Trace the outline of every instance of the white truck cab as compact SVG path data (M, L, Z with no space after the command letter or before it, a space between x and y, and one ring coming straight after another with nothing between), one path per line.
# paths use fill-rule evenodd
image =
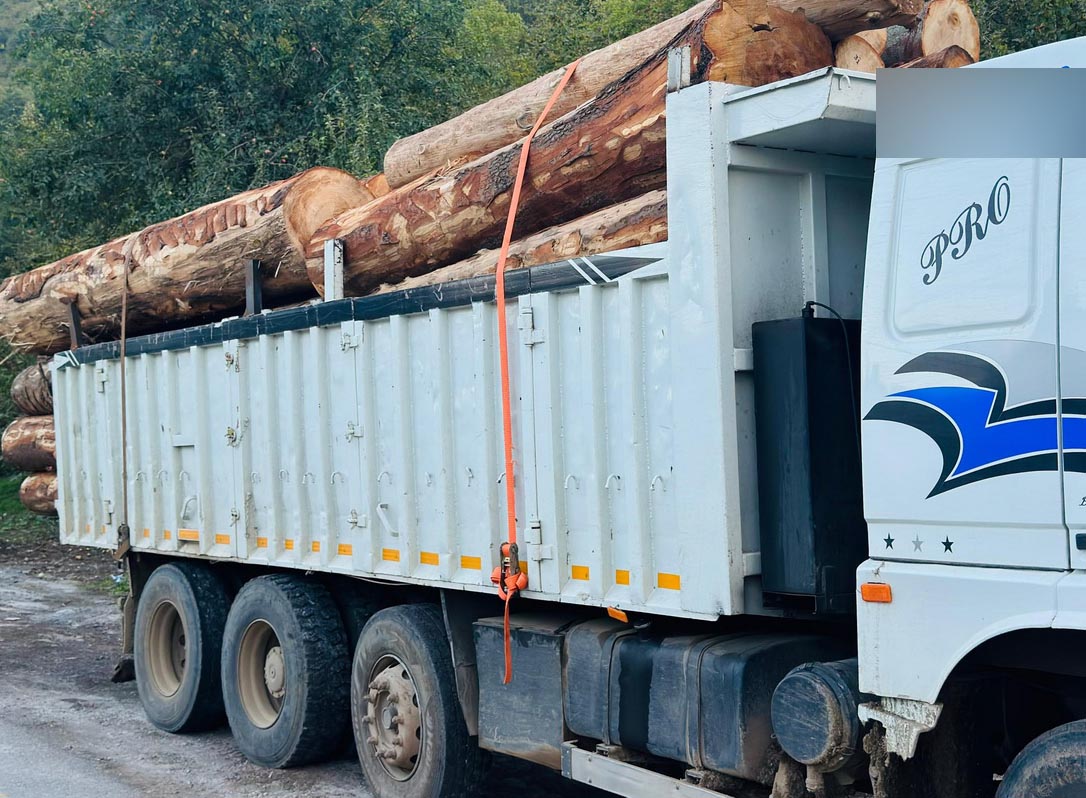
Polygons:
M888 748L907 758L915 752L919 733L935 727L946 681L965 661L1008 662L1017 668L1077 672L1086 642L1086 488L1086 225L1086 161L976 158L923 160L881 159L876 162L864 289L862 373L863 480L870 558L858 571L858 584L888 584L887 600L859 604L860 689L881 699L860 709L862 717L877 720L888 729ZM989 61L977 67L1080 67L1086 64L1086 42L1076 39Z

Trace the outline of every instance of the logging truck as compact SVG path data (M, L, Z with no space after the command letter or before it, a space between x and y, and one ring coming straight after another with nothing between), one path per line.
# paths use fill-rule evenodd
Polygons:
M367 784L377 798L450 798L473 794L490 752L536 761L600 789L638 798L771 794L779 798L869 793L890 798L1065 798L1086 795L1086 443L1086 225L1086 162L1034 159L875 159L875 77L831 67L749 91L713 81L686 86L680 63L666 99L667 241L508 272L499 313L493 274L342 299L342 250L326 245L324 301L60 352L52 361L60 531L66 543L115 549L127 564L132 592L124 604L125 640L149 722L172 733L212 728L226 720L242 753L267 768L302 765L340 754L352 736ZM1086 39L991 63L1086 67ZM499 326L507 336L508 391L503 389ZM515 469L505 467L504 424L510 432Z

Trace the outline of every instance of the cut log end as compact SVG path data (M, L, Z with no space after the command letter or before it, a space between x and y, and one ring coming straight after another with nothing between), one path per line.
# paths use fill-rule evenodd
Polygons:
M12 383L10 394L13 403L20 412L27 415L50 415L53 411L53 405L51 385L51 373L46 363L36 363L17 374Z
M20 501L26 509L33 513L46 516L57 516L56 503L58 495L57 488L57 475L53 473L33 473L26 477L20 486L19 495Z
M15 419L4 431L0 441L0 453L7 464L19 470L28 471L51 471L56 469L56 451L54 421L53 415L47 416L25 416Z

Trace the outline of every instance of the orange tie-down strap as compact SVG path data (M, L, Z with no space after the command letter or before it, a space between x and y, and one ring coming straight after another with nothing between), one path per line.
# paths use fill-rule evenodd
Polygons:
M527 575L520 570L517 537L515 494L515 480L512 433L510 375L504 275L532 141L580 63L579 59L569 65L525 140L522 147L503 238L497 263L495 292L497 311L503 432L504 444L508 541L501 546L501 564L495 568L491 578L496 585L499 595L505 603L504 616L505 684L509 684L512 678L512 665L510 623L510 603L514 595L528 586Z

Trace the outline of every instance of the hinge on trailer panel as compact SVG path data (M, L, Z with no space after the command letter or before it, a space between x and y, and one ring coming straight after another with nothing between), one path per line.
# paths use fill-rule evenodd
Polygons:
M96 391L100 393L105 393L105 384L108 380L108 375L104 367L99 366L95 370Z
M236 372L240 372L240 358L235 354L227 351L224 355L225 364L228 371L232 369Z
M524 539L527 544L538 544L542 543L541 524L540 518L530 518L527 523L524 533Z
M230 512L231 524L232 526L237 524L240 520L241 516L239 511L235 508L232 508Z
M348 421L346 427L345 440L349 442L356 439L362 439L364 436L364 430L363 425Z
M229 445L235 445L237 441L237 431L232 427L228 427L225 433L225 437Z
M368 516L364 515L360 516L357 510L351 510L347 518L349 526L352 528L366 528L368 525Z
M363 334L361 332L355 336L350 333L343 333L341 337L341 350L346 351L350 349L357 348L361 343Z
M536 329L534 323L534 310L530 307L525 307L520 310L518 325L518 329L522 345L531 346L544 342L545 338L542 330Z

